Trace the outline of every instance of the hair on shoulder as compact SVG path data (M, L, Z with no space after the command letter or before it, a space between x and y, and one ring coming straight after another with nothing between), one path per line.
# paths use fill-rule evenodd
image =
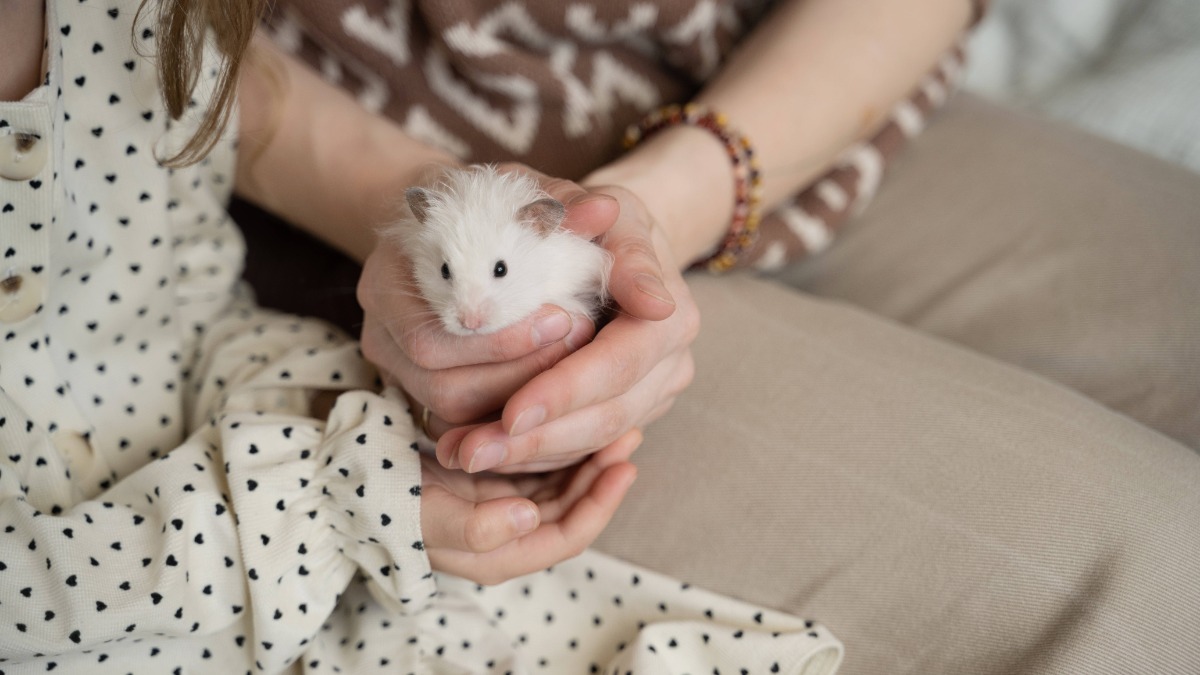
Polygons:
M161 161L165 166L178 167L193 164L203 159L212 149L228 124L236 99L240 71L251 40L266 6L266 0L143 0L137 11L139 20L144 12L157 10L157 67L162 86L164 103L171 118L177 120L183 115L198 79L207 32L211 28L215 36L217 46L226 57L218 73L212 102L195 134L178 153Z

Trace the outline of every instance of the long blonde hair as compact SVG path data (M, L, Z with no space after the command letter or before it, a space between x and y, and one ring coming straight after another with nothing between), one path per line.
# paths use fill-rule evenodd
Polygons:
M218 48L226 57L220 67L211 104L196 133L178 153L161 161L166 166L178 167L197 163L209 153L227 126L236 100L239 75L243 60L266 5L266 0L160 0L157 32L157 64L167 110L171 118L178 120L186 110L202 66L202 53L208 29L213 30ZM138 10L139 19L151 0L143 0Z

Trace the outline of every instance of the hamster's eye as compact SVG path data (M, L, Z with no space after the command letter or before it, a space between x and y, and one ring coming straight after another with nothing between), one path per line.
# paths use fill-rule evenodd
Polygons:
M493 271L494 277L498 278L503 277L507 274L507 268L506 263L502 260L496 262L495 266Z
M443 279L451 279L451 274L450 269L447 262L442 264L441 269L441 275Z

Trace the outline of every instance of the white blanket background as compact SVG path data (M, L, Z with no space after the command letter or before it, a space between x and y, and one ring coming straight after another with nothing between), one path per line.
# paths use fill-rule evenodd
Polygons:
M1200 0L994 0L990 12L971 40L966 88L982 95L1071 122L1116 141L1130 145L1200 172Z

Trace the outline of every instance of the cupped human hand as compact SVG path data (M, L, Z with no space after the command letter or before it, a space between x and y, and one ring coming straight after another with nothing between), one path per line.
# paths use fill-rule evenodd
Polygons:
M579 554L603 531L636 477L636 468L627 461L642 439L640 432L632 430L579 465L550 473L527 475L470 474L444 468L433 458L422 454L421 524L425 549L434 569L490 585L549 567Z
M421 409L429 409L427 431L435 438L456 425L476 422L498 412L511 395L535 376L588 342L594 336L595 326L589 319L546 304L530 317L491 335L455 336L445 330L419 294L411 274L411 263L393 238L379 237L375 248L365 262L357 289L358 300L365 312L361 341L364 356L378 367L386 383L400 385ZM522 171L535 177L543 190L567 206L566 226L590 238L604 233L617 219L617 201L608 195L587 191L571 181L546 176L520 164L502 164L500 171ZM436 181L439 172L430 170L428 181Z
M595 335L594 339L546 368L508 397L500 419L446 430L438 439L437 456L443 465L472 472L546 471L569 465L613 442L631 429L640 428L663 415L692 380L694 365L690 347L699 330L699 312L672 257L665 237L635 194L620 187L597 187L594 192L611 196L620 204L620 215L601 241L615 255L609 289L618 308L616 316Z

